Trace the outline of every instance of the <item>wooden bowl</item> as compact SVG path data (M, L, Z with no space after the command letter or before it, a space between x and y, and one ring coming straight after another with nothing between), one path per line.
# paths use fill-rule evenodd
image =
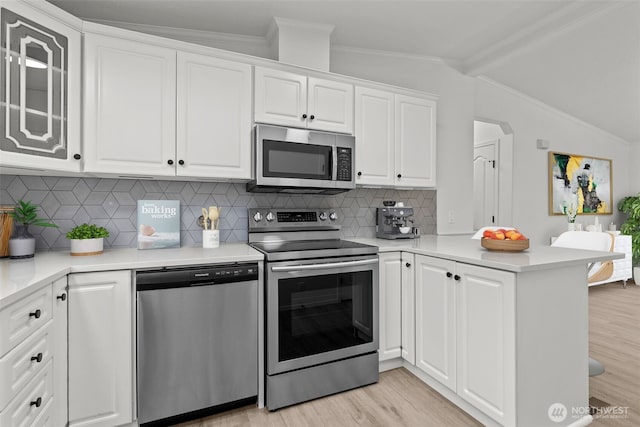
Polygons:
M493 251L518 252L522 251L529 248L529 239L521 240L512 240L508 239L502 240L498 240L485 238L481 238L481 246L488 250Z

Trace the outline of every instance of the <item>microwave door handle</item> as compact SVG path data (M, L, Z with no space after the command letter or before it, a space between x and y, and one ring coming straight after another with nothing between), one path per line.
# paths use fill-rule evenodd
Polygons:
M336 268L356 266L361 266L377 264L379 259L375 258L376 259L371 259L351 261L341 262L327 263L313 264L301 265L279 266L272 266L271 269L272 272L288 272L299 271L316 270L332 268Z
M331 176L332 182L336 182L337 180L337 154L338 148L337 150L337 145L332 146L332 164L330 165L331 171Z

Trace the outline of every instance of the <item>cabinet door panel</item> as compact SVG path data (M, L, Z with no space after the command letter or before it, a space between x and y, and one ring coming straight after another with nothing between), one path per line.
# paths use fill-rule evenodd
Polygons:
M400 95L396 95L395 109L396 113L396 154L395 159L396 173L402 177L396 177L396 186L413 187L436 187L436 141L435 137L436 115L435 102L428 100Z
M302 116L307 113L307 78L302 75L259 67L255 67L255 121L259 122L298 127L306 127L306 120Z
M356 87L355 94L355 125L356 147L356 184L393 186L395 178L395 167L394 160L395 152L394 94L386 92L367 88Z
M205 56L179 52L177 76L178 81L177 96L178 108L177 125L177 158L186 164L177 166L177 174L183 176L251 179L251 69L249 65Z
M132 338L131 275L130 271L116 271L110 272L75 274L69 275L69 333L69 426L95 426L106 427L125 424L132 421L133 382L132 377Z
M515 360L515 335L514 295L515 279L512 273L463 264L458 264L457 271L460 277L457 299L457 392L464 399L497 421L504 422L511 419L514 406L513 397L515 392L513 359Z
M455 263L451 261L416 255L416 366L451 389L456 390L456 319L455 314L456 283L453 278L447 276L447 272L452 274L455 270Z
M380 331L379 360L382 361L396 358L401 356L401 279L402 272L401 265L401 255L398 251L394 253L383 253L379 255L379 287L380 291L379 306Z
M0 113L3 123L0 139L0 166L13 166L30 169L45 169L76 172L80 172L80 162L72 157L79 153L80 129L80 75L81 40L80 33L25 4L10 2L1 12L2 46L8 49L7 61L3 60L0 66Z
M84 137L85 151L85 171L136 175L175 176L175 166L167 164L169 160L175 161L175 88L176 84L175 51L149 45L86 33L84 50L85 76L84 97L85 119Z
M67 406L68 357L67 348L68 303L67 294L67 278L66 276L57 280L53 284L53 317L54 321L53 334L54 338L53 361L53 370L54 398L51 414L51 420L50 425L57 426L62 426L66 425L68 419Z
M411 364L415 364L415 345L416 341L415 316L415 307L416 303L415 296L415 256L406 252L402 252L402 266L401 311L402 315L401 324L401 336L402 358L406 360Z
M314 129L339 132L353 134L353 114L354 92L353 85L310 77L308 79L308 116L307 128Z

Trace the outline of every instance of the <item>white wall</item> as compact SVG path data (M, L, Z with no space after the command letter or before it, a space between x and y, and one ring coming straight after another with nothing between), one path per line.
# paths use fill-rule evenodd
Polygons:
M629 143L573 118L509 89L479 78L476 85L476 116L509 123L513 130L514 143L513 164L513 225L519 227L536 243L548 244L550 237L566 230L566 220L564 216L549 216L548 211L548 151L554 151L587 155L612 159L613 191L613 206L614 214L610 216L599 216L600 223L607 224L613 220L619 225L620 219L615 206L620 199L632 191L630 167L634 163L629 159L630 149ZM550 141L549 150L536 149L536 139L545 139ZM577 221L586 224L593 224L594 215L578 217Z
M629 165L631 172L630 180L631 184L629 190L629 195L635 195L640 193L640 141L631 144L631 153L629 157Z
M437 234L471 233L473 229L473 166L474 79L463 75L439 61L398 55L377 55L364 52L335 49L331 53L331 71L341 74L394 85L431 93L438 96L436 137L437 142ZM454 223L448 223L449 212L453 213Z

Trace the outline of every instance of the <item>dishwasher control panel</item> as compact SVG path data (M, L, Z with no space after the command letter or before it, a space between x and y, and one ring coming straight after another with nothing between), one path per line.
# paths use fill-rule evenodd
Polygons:
M136 287L137 291L172 288L213 285L227 283L252 281L253 280L258 280L258 263L239 263L237 264L209 265L176 267L148 270L140 270L136 271Z

